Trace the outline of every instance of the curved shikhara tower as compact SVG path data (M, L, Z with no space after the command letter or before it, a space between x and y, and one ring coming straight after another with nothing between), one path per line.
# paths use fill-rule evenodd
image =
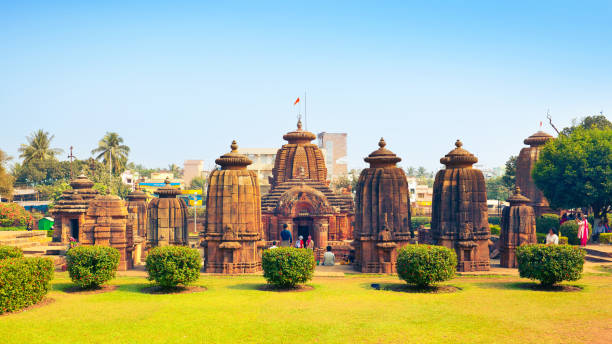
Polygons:
M170 179L165 179L165 186L159 188L156 192L159 197L151 200L148 205L147 210L148 225L146 238L148 246L188 245L187 211L187 207L184 200L176 196L180 194L180 189L176 189L170 185Z
M446 168L438 172L435 178L433 189L432 220L431 225L432 238L435 243L455 250L457 254L459 271L466 271L489 270L490 265L488 243L490 232L487 209L487 197L485 180L481 171L472 167L478 160L474 155L462 148L462 142L457 140L455 144L456 148L439 160Z
M305 241L309 235L313 238L316 255L320 258L327 245L331 245L334 251L339 258L347 257L351 248L347 240L352 239L353 201L350 193L337 193L331 190L327 178L327 171L323 154L317 145L310 142L316 138L315 134L303 129L301 121L298 121L296 130L286 133L283 137L287 142L277 151L275 163L270 180L271 191L262 198L262 218L265 239L269 241L280 240L280 233L285 226L291 231L294 239L302 235Z
M385 141L381 138L379 148L364 159L371 166L361 171L356 190L354 242L356 254L355 267L358 271L376 273L396 273L397 250L409 243L411 238L410 231L411 218L410 209L410 198L407 180L404 171L395 165L402 160L385 147Z
M513 268L518 267L515 251L516 247L526 244L534 244L537 242L536 233L536 222L533 208L528 204L532 201L522 195L519 187L516 187L513 195L506 200L511 204L503 209L501 221L500 246L500 264L502 267Z
M237 144L234 140L231 145L231 151L214 161L222 168L212 171L209 177L209 183L207 192L205 232L202 233L206 260L205 268L207 272L224 273L228 274L257 272L261 270L261 256L260 251L266 242L261 241L262 237L261 228L261 204L259 183L256 173L246 169L253 162L245 156L239 153Z
M536 217L544 213L553 212L549 207L548 201L544 196L542 192L536 187L531 175L532 170L539 157L542 146L552 139L552 136L542 131L538 131L524 140L524 144L529 145L529 147L522 148L517 158L516 175L516 185L521 189L524 196L531 200L529 204L534 208Z

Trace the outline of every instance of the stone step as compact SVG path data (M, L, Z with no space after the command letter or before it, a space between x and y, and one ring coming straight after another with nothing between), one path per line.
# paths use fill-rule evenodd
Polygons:
M0 246L9 246L18 247L23 249L24 248L39 246L40 244L41 243L27 241L11 240L8 240L4 241L0 241Z
M64 255L66 251L66 247L54 246L35 246L37 247L32 247L25 249L23 249L24 255L29 254L35 254L52 255L56 256L57 255Z
M612 246L608 245L602 245L598 246L590 245L586 247L587 254L594 256L597 256L607 258L612 258Z
M20 238L41 237L47 237L47 231L37 230L34 230L30 231L0 231L0 241L1 239L12 238Z
M584 257L586 261L602 263L612 263L612 258L608 258L600 256L597 256L588 254Z

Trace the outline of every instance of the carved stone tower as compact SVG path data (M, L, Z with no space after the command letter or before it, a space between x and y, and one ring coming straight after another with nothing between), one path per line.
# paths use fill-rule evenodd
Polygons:
M253 162L238 152L236 141L231 143L231 152L226 154L215 160L216 164L221 166L221 170L213 170L210 175L207 193L205 231L201 233L205 250L206 263L205 268L207 272L232 274L256 272L261 270L261 250L265 244L262 240L260 188L256 172L246 169Z
M441 245L455 250L458 258L458 271L464 271L489 270L490 266L488 243L490 232L488 220L486 187L484 177L481 171L472 167L478 160L474 155L462 148L462 142L457 140L455 148L439 161L447 167L438 172L435 178L433 190L432 219L431 226L432 238L435 244Z
M81 241L83 225L85 221L85 216L90 202L98 195L98 191L92 189L94 183L82 174L70 182L72 189L64 191L60 199L56 204L51 211L54 217L54 222L53 241L68 244L71 237L78 241Z
M544 144L553 138L552 136L542 131L539 131L524 140L524 143L530 147L522 148L517 159L516 174L516 185L521 189L524 196L531 200L530 204L534 209L536 217L544 213L553 212L549 207L548 201L544 196L540 190L536 186L531 176L531 172L536 161L538 160L541 149Z
M133 229L134 244L135 246L133 254L135 264L140 263L144 255L148 222L147 213L147 207L146 194L139 189L137 189L127 195L128 222L132 225Z
M410 228L411 222L409 189L404 171L395 165L402 160L392 152L385 148L386 142L381 138L378 149L364 159L371 167L362 170L356 189L355 212L355 268L363 272L380 273L396 273L397 250L410 242L411 237Z
M528 204L532 201L522 195L519 187L516 187L514 194L506 200L511 204L503 209L501 222L500 245L500 262L502 267L513 268L518 267L515 251L516 247L526 244L534 244L537 242L535 217L533 208Z
M149 246L188 245L187 212L187 207L184 200L176 197L181 191L175 188L170 185L170 179L165 179L165 185L157 190L158 197L151 200L148 205L148 211L147 215L149 222L146 239Z

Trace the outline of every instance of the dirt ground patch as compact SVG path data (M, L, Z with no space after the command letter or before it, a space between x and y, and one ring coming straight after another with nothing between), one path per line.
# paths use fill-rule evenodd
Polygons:
M440 294L447 293L451 293L456 292L462 289L454 286L444 285L422 287L406 284L396 283L394 284L380 284L378 289L373 284L372 288L379 290L399 292L410 293Z
M140 289L141 292L149 294L186 294L191 293L202 292L207 290L207 288L200 286L189 286L183 287L181 286L173 288L164 288L160 286L155 285L153 286L148 286Z
M8 316L10 315L28 311L33 309L40 308L46 306L55 302L55 299L47 297L44 297L41 301L36 304L27 307L22 309L11 312L0 314L0 318L2 316Z
M84 289L78 286L74 285L63 289L63 293L64 292L72 294L82 294L86 295L91 294L97 294L109 292L116 290L119 287L116 285L104 285L97 288Z
M314 290L314 287L307 285L299 285L292 288L280 288L270 284L264 284L260 286L257 289L261 291L282 292L304 292Z

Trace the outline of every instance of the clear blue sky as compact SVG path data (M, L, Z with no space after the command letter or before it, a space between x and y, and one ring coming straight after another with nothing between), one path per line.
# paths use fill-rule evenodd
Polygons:
M152 167L162 167L188 159L204 159L207 166L228 150L232 138L244 147L281 147L283 134L295 127L295 112L291 102L308 90L308 129L314 132L348 132L349 166L364 167L363 157L375 149L379 138L384 135L390 149L403 158L402 164L436 169L457 138L487 166L500 166L523 146L522 140L537 130L542 119L545 131L553 133L544 116L549 107L557 127L569 126L571 119L612 109L612 6L610 2L512 1L423 2L414 5L403 2L324 2L302 1L296 4L247 2L133 2L127 6L121 1L95 5L88 2L4 2L0 3L0 114L2 126L0 148L17 158L17 148L30 133L41 127L55 135L54 145L65 150L72 144L78 158L86 158L106 131L117 131L131 148L130 160Z

